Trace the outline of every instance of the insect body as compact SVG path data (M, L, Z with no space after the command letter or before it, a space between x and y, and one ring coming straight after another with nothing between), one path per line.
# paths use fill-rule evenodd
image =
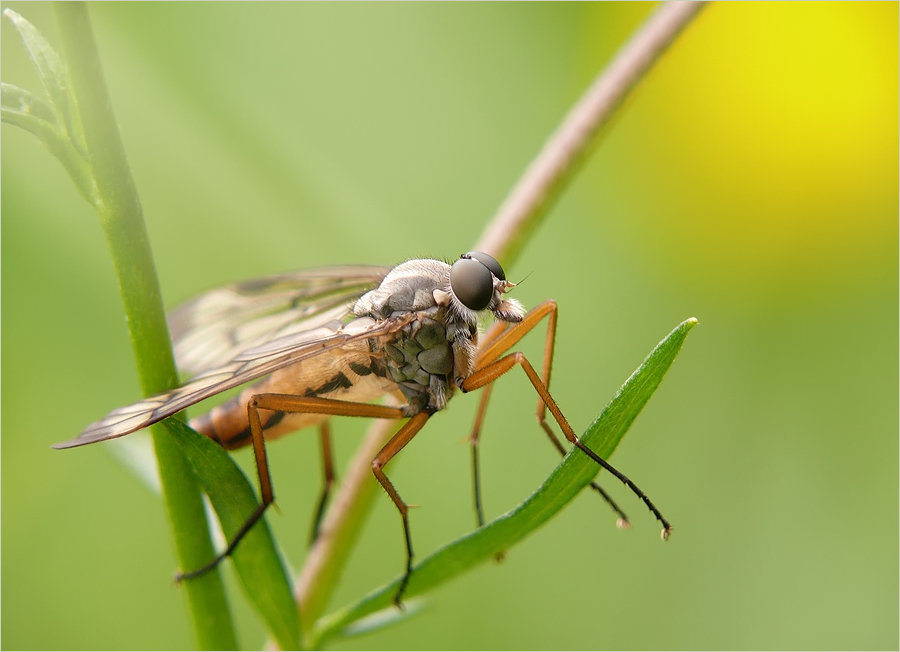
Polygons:
M177 358L182 369L199 373L182 386L115 411L88 427L75 439L55 447L68 448L122 436L157 422L217 393L257 380L232 399L191 422L192 427L230 449L253 444L261 483L262 503L218 558L182 577L192 577L208 570L229 554L274 499L265 456L264 441L323 421L333 415L408 419L372 461L373 473L396 505L403 520L407 551L406 571L394 601L399 603L413 569L407 506L383 471L385 464L415 436L433 414L443 408L457 389L466 392L485 387L516 365L521 366L538 393L538 419L556 447L564 454L565 448L543 418L548 408L567 439L630 486L663 524L663 539L672 529L646 496L629 480L582 444L547 391L556 321L556 304L549 300L526 314L520 303L504 296L512 287L498 262L486 254L471 251L452 264L430 259L412 259L393 268L343 268L315 270L244 283L209 292L172 313L171 319ZM503 355L546 316L548 331L542 377L520 352ZM498 321L479 342L478 318L486 311ZM403 401L399 408L370 403L389 392ZM627 524L624 515L597 485L593 485ZM483 521L476 473L476 501L480 525ZM474 445L485 404L486 392L473 436ZM330 459L326 459L326 479L330 476Z
M191 422L192 427L218 441L227 448L236 448L251 443L246 407L254 395L272 392L366 403L392 391L399 391L405 403L404 416L412 416L423 410L437 411L443 408L457 386L473 372L477 341L477 312L457 300L449 285L451 266L441 261L420 259L406 262L389 271L377 288L363 295L353 306L349 324L335 318L318 327L246 352L244 356L257 355L286 346L293 347L344 337L347 341L304 362L278 370L221 406ZM267 440L322 421L327 415L304 413L288 413L270 412L262 423ZM517 302L500 298L513 285L501 279L497 286L485 285L491 290L480 309L491 309L497 318L509 322L520 322L525 312ZM389 323L396 325L385 334L359 338ZM475 259L462 259L467 263L490 272ZM486 285L493 282L485 274Z

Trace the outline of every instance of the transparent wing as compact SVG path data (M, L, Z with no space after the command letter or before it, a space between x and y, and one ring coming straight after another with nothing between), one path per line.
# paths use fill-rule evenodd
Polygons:
M180 371L189 375L225 364L247 349L295 333L312 330L334 319L340 319L345 308L349 308L362 293L376 286L391 268L371 266L342 266L304 270L237 283L209 291L177 307L169 313L168 320L173 339L176 361Z
M111 411L104 419L90 425L75 439L53 446L53 448L70 448L126 435L173 415L200 401L283 368L359 340L390 335L405 326L412 318L411 314L405 313L399 317L376 322L368 317L358 318L343 326L340 322L333 322L314 329L293 333L245 350L228 362L199 374L180 387L148 398L131 405Z

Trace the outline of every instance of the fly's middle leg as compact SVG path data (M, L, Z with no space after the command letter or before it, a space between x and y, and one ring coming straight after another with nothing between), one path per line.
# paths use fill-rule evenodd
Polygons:
M402 608L402 598L405 592L412 574L412 565L414 554L412 546L408 514L410 506L404 502L383 470L384 466L401 450L405 447L422 428L430 417L431 412L425 411L412 417L388 442L376 456L372 463L372 470L377 479L394 503L400 513L402 520L407 551L405 573L399 584L394 600L395 605Z
M334 482L335 476L329 421L324 421L320 426L320 445L323 469L323 485L311 529L309 543L311 547L318 538L321 524Z

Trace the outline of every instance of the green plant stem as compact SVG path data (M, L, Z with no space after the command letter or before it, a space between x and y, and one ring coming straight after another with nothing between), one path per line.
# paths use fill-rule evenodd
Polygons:
M73 89L80 112L87 146L100 200L97 208L116 271L141 384L146 396L174 387L178 380L157 277L138 195L121 141L105 82L86 6L80 2L56 2L54 8L63 52L70 72ZM188 461L163 427L151 428L163 492L169 513L178 556L182 567L189 569L201 566L214 556L198 481ZM216 571L185 584L198 644L203 649L235 649L237 645L220 574Z

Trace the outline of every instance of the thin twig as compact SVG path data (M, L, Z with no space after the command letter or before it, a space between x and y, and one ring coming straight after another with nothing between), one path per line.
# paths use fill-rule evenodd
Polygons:
M364 515L377 491L377 484L372 473L371 462L397 429L398 423L392 420L376 420L368 430L345 476L341 480L341 488L335 497L321 525L318 538L310 550L302 570L295 583L294 594L301 611L301 622L307 633L315 625L315 621L324 611L344 567L346 542L352 542L363 525Z
M528 235L559 193L595 140L600 129L607 124L617 108L678 34L704 6L705 2L665 2L658 8L597 78L548 140L486 227L475 249L492 255L508 265L524 244Z

